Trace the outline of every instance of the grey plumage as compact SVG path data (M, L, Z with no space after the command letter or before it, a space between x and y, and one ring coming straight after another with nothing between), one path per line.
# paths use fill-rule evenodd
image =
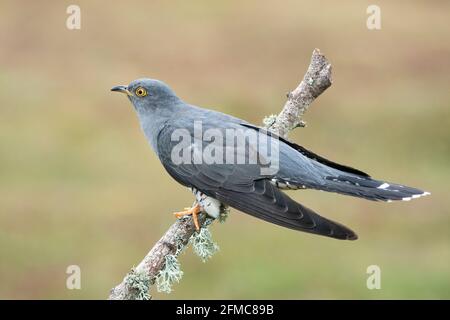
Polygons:
M322 217L288 197L281 189L302 189L307 188L339 193L374 200L388 201L393 200L406 200L428 194L422 190L376 180L363 172L328 160L298 145L280 138L240 119L218 112L197 107L184 102L163 82L150 79L138 79L126 86L118 86L111 90L127 93L137 112L141 126L151 146L158 156L167 172L177 181L183 185L194 188L226 205L233 207L258 218L292 229L336 238L353 240L357 238L356 234L345 226ZM222 141L207 141L202 137L195 136L194 125L196 121L201 122L204 130L213 129L225 135L227 130L233 130L237 132L242 129L250 130L260 138L279 141L279 171L269 174L262 174L260 163L233 164L173 163L172 152L177 143L172 136L176 129L185 129L191 137L191 147L206 146L212 143L228 148ZM247 155L250 151L237 146L230 152ZM147 95L140 97L135 91L141 88L145 89Z

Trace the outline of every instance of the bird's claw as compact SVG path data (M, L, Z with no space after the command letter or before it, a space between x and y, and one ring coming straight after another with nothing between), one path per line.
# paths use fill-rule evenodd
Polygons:
M185 208L185 210L184 211L176 212L173 214L178 218L180 218L187 215L192 215L195 227L198 232L200 230L200 226L198 220L198 216L197 218L198 213L202 210L200 205L198 204L197 204L191 208Z

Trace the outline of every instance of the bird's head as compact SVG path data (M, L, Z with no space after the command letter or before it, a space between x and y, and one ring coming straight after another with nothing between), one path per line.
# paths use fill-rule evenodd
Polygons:
M180 100L171 88L163 82L158 80L152 79L145 78L132 81L129 85L121 85L113 87L110 91L118 92L126 94L138 112L149 112L153 111L157 108L166 107L170 107Z

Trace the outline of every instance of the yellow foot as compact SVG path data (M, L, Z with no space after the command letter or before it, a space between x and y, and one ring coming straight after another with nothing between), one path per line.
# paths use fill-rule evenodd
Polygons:
M190 208L185 208L185 211L177 212L174 213L174 215L178 218L180 218L186 215L192 215L195 227L198 232L200 229L200 228L197 215L202 210L200 205L198 204L197 203L194 207Z

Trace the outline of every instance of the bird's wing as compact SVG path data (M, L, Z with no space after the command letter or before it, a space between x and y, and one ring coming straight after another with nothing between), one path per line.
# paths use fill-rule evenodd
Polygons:
M281 141L297 151L308 158L312 160L332 168L339 170L343 172L354 174L363 177L370 177L368 174L360 170L344 165L335 162L325 158L295 143L283 138L278 136L273 133L269 134L277 138ZM268 133L268 130L246 123L242 123L241 125L248 128L252 128L260 132Z
M254 181L252 192L245 193L233 191L225 189L220 189L215 192L215 196L219 201L253 216L272 223L295 230L316 234L343 240L356 240L357 236L352 230L341 224L325 218L319 215L312 210L296 202L289 197L266 179Z
M203 136L197 137L193 129L188 126L182 128L169 125L167 125L159 132L157 145L158 155L162 163L168 172L179 182L188 186L193 186L202 191L216 190L222 188L234 191L244 192L248 192L252 190L254 181L259 179L270 178L272 175L263 174L261 165L257 163L253 164L246 163L238 165L234 162L227 165L225 157L227 153L232 154L236 160L238 156L248 157L250 150L257 153L251 145L250 148L244 148L232 146L227 146L225 141L205 141ZM194 152L196 149L201 154L205 154L214 146L222 150L223 159L222 163L209 163L203 159L196 161L196 157L190 153L187 158L181 159L187 152ZM226 135L226 133L221 130L221 134Z
M261 165L255 164L232 164L180 163L173 160L173 150L180 141L173 141L173 133L176 128L167 125L160 133L158 137L158 154L165 168L172 177L183 185L195 188L225 204L256 217L278 225L297 230L326 236L341 239L349 239L353 240L357 238L356 234L345 226L322 217L311 210L297 203L273 185L270 181L271 176L261 175ZM192 131L190 145L192 149L196 146L205 144L203 140L196 139ZM244 153L247 151L237 149L236 153Z

